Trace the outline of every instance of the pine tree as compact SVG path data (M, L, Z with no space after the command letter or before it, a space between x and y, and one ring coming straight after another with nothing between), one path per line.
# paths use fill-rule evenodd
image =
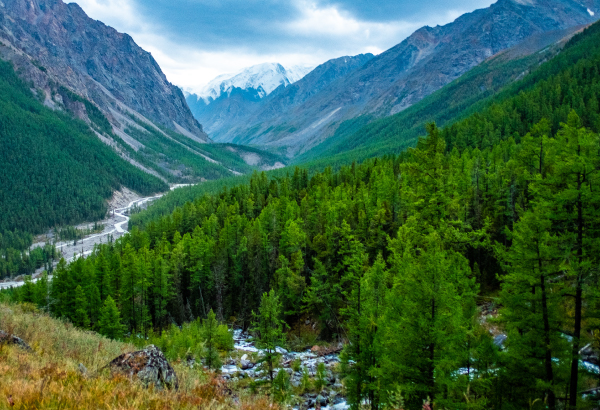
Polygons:
M507 250L499 248L500 257L506 265L507 276L503 276L500 317L508 333L507 348L508 376L515 380L515 386L522 391L524 397L531 395L528 400L535 400L537 392L541 387L549 409L556 409L556 366L551 359L560 357L562 363L566 363L566 353L563 338L559 337L561 325L559 306L562 301L557 298L565 284L560 280L561 272L561 253L558 238L551 233L550 210L546 207L538 205L530 211L525 213L515 225L512 235L512 246Z
M394 391L398 385L406 395L408 406L415 407L428 398L438 406L455 407L456 401L463 401L462 394L458 397L449 396L446 392L453 391L456 381L452 374L460 365L467 336L467 330L472 319L464 314L466 306L474 306L477 287L466 259L458 252L444 249L444 242L436 232L426 235L417 231L415 220L411 220L399 230L398 238L391 241L392 259L391 263L392 289L387 293L386 306L381 324L383 355L387 359L381 363L382 385L389 387L383 390Z
M205 363L208 368L214 370L219 370L222 366L217 347L218 330L219 324L216 319L216 315L211 308L206 319L202 320L201 336L204 341L205 355Z
M109 296L105 301L100 313L100 317L98 325L98 332L107 337L113 339L118 339L122 338L126 327L122 323L120 313L114 300Z
M90 326L90 320L88 314L88 302L82 287L78 285L75 290L74 305L74 315L72 320L75 325L80 327L87 328Z
M284 339L283 329L285 322L281 320L282 310L282 305L274 290L272 290L268 293L264 293L261 300L258 314L254 314L253 332L255 333L258 347L265 350L265 354L261 360L267 363L269 377L272 384L273 381L273 371L277 356L276 348L283 343Z

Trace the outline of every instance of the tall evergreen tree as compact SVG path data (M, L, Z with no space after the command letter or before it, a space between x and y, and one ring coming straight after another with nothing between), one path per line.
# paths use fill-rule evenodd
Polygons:
M113 339L119 339L123 337L125 329L125 326L122 324L120 312L114 300L109 296L105 301L100 313L100 317L98 325L98 332L107 337Z

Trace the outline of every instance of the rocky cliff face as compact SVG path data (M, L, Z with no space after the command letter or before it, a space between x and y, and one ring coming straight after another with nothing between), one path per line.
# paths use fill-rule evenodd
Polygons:
M0 0L0 57L12 61L24 78L32 82L34 87L46 91L46 104L52 106L58 103L68 108L78 116L86 116L81 110L73 109L73 101L64 101L58 86L63 86L95 103L104 113L116 128L125 128L128 116L142 117L201 142L210 141L201 126L191 113L180 89L170 84L151 54L140 48L129 35L120 33L98 21L90 19L76 3L66 4L61 0Z
M463 15L454 22L444 26L422 28L398 45L372 59L359 68L330 83L298 104L286 105L281 109L274 111L270 119L263 116L254 116L252 121L247 122L245 129L237 129L227 134L223 140L284 147L288 147L288 155L292 156L317 144L325 137L333 134L336 128L342 121L359 115L368 114L377 117L390 115L401 111L454 80L491 56L516 45L533 36L565 29L594 22L600 15L600 0L500 0L491 7Z

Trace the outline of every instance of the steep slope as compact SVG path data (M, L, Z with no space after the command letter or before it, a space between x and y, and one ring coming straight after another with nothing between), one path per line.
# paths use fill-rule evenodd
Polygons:
M299 106L268 120L257 120L248 124L245 132L239 130L228 137L238 142L286 147L290 156L309 149L325 138L332 135L342 121L361 115L369 114L375 117L382 117L402 111L438 89L456 79L488 58L519 43L532 36L590 23L596 20L600 12L600 0L579 1L573 0L500 0L490 7L461 16L454 22L444 26L422 28L401 43L371 60L359 69L329 85Z
M107 145L101 142L87 124L64 113L49 109L33 97L28 85L17 77L10 63L0 61L0 160L0 178L2 185L0 192L0 231L17 229L37 233L48 227L64 225L104 217L107 210L106 200L123 185L142 194L148 195L156 192L168 190L167 184L129 164Z
M257 109L258 103L264 98L280 87L284 88L298 81L306 75L313 68L298 66L287 68L277 63L265 63L247 68L234 75L223 75L216 78L209 83L197 94L189 94L186 98L192 112L197 119L208 126L206 130L214 140L221 140L221 129L231 127L231 123L236 123L243 118L247 118L250 113Z
M46 91L49 105L53 97L50 81L67 86L74 92L97 104L113 123L120 119L110 113L130 110L140 114L152 121L170 129L187 133L201 141L208 140L200 125L191 114L181 91L169 82L152 56L138 46L129 35L120 33L98 21L89 18L76 3L66 4L59 0L4 0L0 5L0 40L3 45L1 55L14 61L27 79L33 81L36 87Z
M224 146L212 147L210 155L202 146L212 142L192 114L180 89L169 83L158 65L151 55L136 45L132 38L88 17L77 4L66 4L59 0L7 0L0 3L0 58L12 62L21 77L31 84L32 91L41 95L46 106L56 110L63 110L88 123L102 141L114 148L125 159L139 168L168 182L196 182L207 179L214 179L251 171L257 167L249 167L242 155L234 154ZM99 109L100 122L107 126L98 127L92 116ZM278 159L267 164L265 160L264 167L273 167ZM271 158L267 153L263 158Z
M319 158L330 160L335 156L335 161L362 160L369 157L399 152L415 142L417 137L423 135L427 123L435 121L440 127L450 124L485 106L492 97L512 83L538 68L542 64L556 56L575 33L579 32L583 27L578 26L570 29L549 32L533 36L521 43L492 57L454 81L398 114L376 120L372 115L365 115L343 122L337 129L335 134L330 139L293 159L295 163L303 163Z

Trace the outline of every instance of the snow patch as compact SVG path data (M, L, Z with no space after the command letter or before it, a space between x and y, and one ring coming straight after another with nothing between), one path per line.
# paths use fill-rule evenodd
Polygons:
M263 98L268 95L281 85L287 86L300 80L314 68L312 67L299 65L286 68L277 63L265 63L247 68L236 74L226 74L218 76L206 85L198 94L198 99L202 99L208 104L219 97L223 94L229 94L233 88L240 88L244 90L253 89L257 90L261 98Z
M590 15L591 16L593 17L595 14L592 10L588 8L587 11Z

